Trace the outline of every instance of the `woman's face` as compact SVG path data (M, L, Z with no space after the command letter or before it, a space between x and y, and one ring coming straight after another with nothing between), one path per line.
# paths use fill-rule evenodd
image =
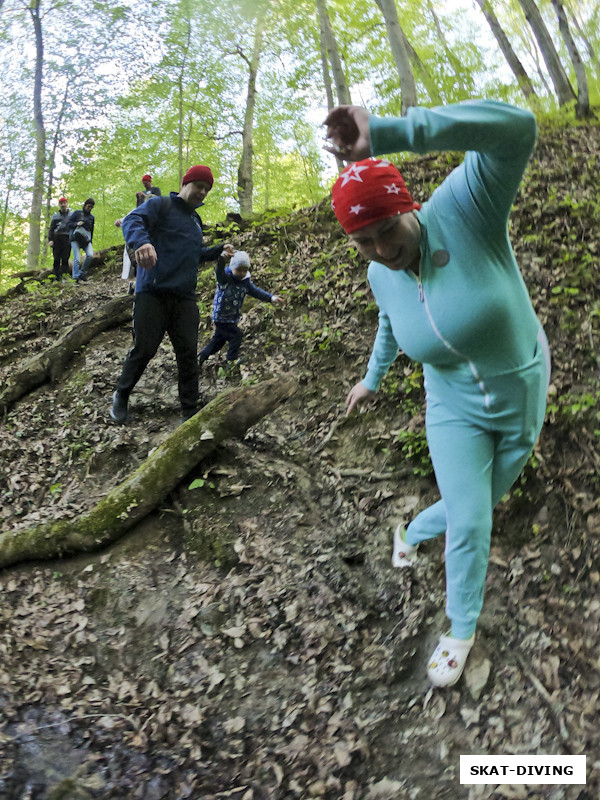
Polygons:
M405 270L410 269L417 274L420 255L421 231L419 222L413 211L392 216L365 226L349 234L349 240L363 256L370 260L377 261L392 270Z

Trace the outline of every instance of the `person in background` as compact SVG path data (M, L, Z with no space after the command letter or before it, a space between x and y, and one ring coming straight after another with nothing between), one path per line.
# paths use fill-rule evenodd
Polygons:
M161 192L160 188L152 185L152 177L150 174L146 174L142 177L141 181L144 188L143 192L139 192L135 195L137 200L136 205L139 205L147 199L153 196L161 196ZM140 203L140 198L139 195L143 195Z
M264 302L279 304L283 303L283 299L254 285L250 278L250 258L245 251L237 251L231 259L230 265L226 267L224 257L219 258L215 269L217 286L213 302L212 317L215 327L215 334L199 354L198 361L201 366L210 356L216 353L228 342L227 363L233 363L237 361L244 332L238 326L245 297L249 295Z
M372 398L400 349L423 365L426 396L426 433L441 499L417 515L406 528L401 524L395 529L392 564L400 569L413 565L421 542L445 534L446 610L451 629L441 636L428 664L428 677L435 686L452 686L460 678L473 643L482 606L494 507L515 482L532 451L544 420L550 363L548 343L515 260L507 229L509 213L536 140L536 123L532 113L499 102L476 101L435 108L410 108L405 118L379 119L358 106L337 107L325 119L331 152L352 163L339 176L332 189L333 210L352 243L370 262L367 275L379 309L379 325L365 377L348 392L347 411ZM463 162L435 190L423 207L413 201L398 170L387 160L368 156L403 151L420 153L466 150Z
M90 262L94 253L92 242L93 236L95 219L92 213L95 203L92 198L88 198L83 205L82 209L73 211L69 220L70 240L73 256L72 276L76 283L86 282ZM85 252L85 259L81 265L81 252Z
M152 185L152 176L149 174L144 174L141 180L145 190L136 192L136 207L138 207L147 200L155 196L161 197L161 191L159 187ZM123 280L129 280L135 278L136 274L136 264L131 250L125 247L124 251L122 271L121 276ZM124 219L120 218L115 221L115 226L121 228L123 220ZM130 293L133 293L133 282L130 285Z
M217 259L221 254L232 255L234 251L230 244L207 248L203 242L202 222L196 210L202 205L213 184L213 174L207 165L195 165L185 173L179 193L171 192L169 201L165 206L165 198L153 198L134 209L123 219L123 232L127 244L134 252L137 268L133 318L134 346L128 353L114 392L110 416L116 422L122 424L127 421L129 397L167 332L173 346L177 362L179 397L184 422L198 411L198 377L197 346L199 322L199 312L195 296L198 267L200 263Z
M59 199L59 211L53 214L50 223L48 236L49 244L53 251L53 271L58 281L62 281L63 274L68 274L69 270L69 266L68 262L71 249L69 238L70 233L69 226L69 220L71 213L68 207L68 199L64 196Z

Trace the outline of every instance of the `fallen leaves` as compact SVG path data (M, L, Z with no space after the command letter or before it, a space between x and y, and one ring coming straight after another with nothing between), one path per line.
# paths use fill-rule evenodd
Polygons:
M442 542L425 545L423 563L409 576L389 568L391 530L434 496L432 481L416 478L391 434L422 428L422 411L408 417L399 407L397 391L381 395L372 413L346 419L341 406L349 384L364 368L375 325L363 265L350 256L339 232L331 226L330 209L313 209L321 230L285 225L286 245L276 266L290 285L289 316L268 315L260 304L248 309L243 380L257 380L273 366L298 373L304 390L297 399L241 442L226 447L179 491L189 530L214 533L216 546L197 557L175 514L160 513L120 548L84 563L65 562L0 574L0 748L3 770L16 797L19 769L35 773L25 754L35 751L90 795L152 800L187 798L377 800L455 795L459 753L520 751L593 753L598 750L600 583L597 435L593 407L552 415L516 495L498 508L488 579L488 613L461 683L447 692L430 689L424 678L429 639L443 623L444 586ZM177 416L176 374L170 345L164 343L135 394L136 415L127 427L110 426L106 416L111 389L131 337L124 328L89 346L67 379L21 401L0 432L0 446L9 468L0 483L3 525L11 529L31 520L77 513L157 447ZM568 276L561 245L570 228L562 188L556 225L548 229L547 209L535 191L522 193L511 231L537 307L546 322L554 354L552 403L584 395L595 375L593 325L583 326L598 290L551 294ZM10 333L0 343L11 359L39 352L51 339L33 333L26 297L13 306ZM278 228L274 223L263 246L255 228L242 233L239 243L253 250L258 269L268 271ZM80 309L57 291L63 314L75 315L90 310L98 298L87 294ZM226 383L210 366L203 371L202 390L207 397ZM542 165L556 186L563 168L556 154ZM520 797L518 787L490 787L485 797ZM597 236L591 220L576 246L576 256ZM329 261L317 287L312 277L316 257ZM98 277L95 291L113 293L116 279ZM418 160L406 166L416 186L421 184ZM448 166L426 162L427 174L442 174ZM403 361L393 377L401 382L411 371Z

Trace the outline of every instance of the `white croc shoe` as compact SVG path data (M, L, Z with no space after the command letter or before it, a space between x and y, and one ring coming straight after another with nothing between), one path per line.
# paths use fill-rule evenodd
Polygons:
M431 656L428 667L428 678L434 686L447 687L454 685L460 678L464 670L468 655L473 645L475 636L465 640L459 639L446 635L442 635L437 646Z
M398 568L412 567L417 559L417 553L418 545L413 546L404 541L403 537L404 531L404 527L401 523L396 529L394 533L392 563L393 567Z

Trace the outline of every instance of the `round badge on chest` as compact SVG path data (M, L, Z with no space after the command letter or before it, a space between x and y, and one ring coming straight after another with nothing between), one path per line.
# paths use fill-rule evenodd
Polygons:
M443 267L447 265L450 259L449 252L443 249L433 251L432 258L432 263L437 267Z

